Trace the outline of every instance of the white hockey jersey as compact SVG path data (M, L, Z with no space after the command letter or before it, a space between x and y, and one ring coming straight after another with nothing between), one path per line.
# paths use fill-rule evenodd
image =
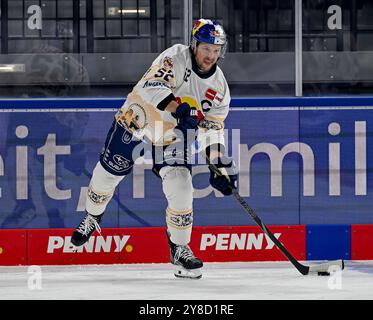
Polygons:
M215 143L224 144L224 121L229 111L230 95L228 85L221 69L217 65L207 74L200 74L189 47L181 44L176 44L159 55L148 70L127 97L126 101L116 115L117 121L131 130L137 138L145 136L156 145L169 145L174 139L175 135L173 130L177 124L175 118L167 111L163 111L170 101L176 99L178 103L186 102L193 108L201 111L205 118L199 125L197 142L198 140L199 150L203 150L208 146Z

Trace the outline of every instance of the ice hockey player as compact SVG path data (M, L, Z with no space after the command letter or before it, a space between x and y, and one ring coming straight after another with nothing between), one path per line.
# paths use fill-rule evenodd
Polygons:
M185 278L201 278L202 260L196 258L188 245L191 239L193 216L193 189L191 173L190 151L191 143L185 138L191 130L197 140L198 152L202 152L208 161L213 161L218 168L224 168L225 177L210 172L210 184L225 195L230 195L237 182L237 171L233 160L226 155L224 144L224 121L229 111L230 95L227 83L222 71L217 65L218 60L224 57L227 45L226 33L218 22L205 19L200 19L195 22L191 34L190 46L179 44L174 45L159 55L145 74L133 89L116 115L90 182L87 194L86 207L86 216L73 233L71 241L76 246L82 246L96 229L100 232L100 224L107 205L112 197L116 187L131 171L135 160L140 156L137 147L143 141L151 141L153 158L153 172L162 179L163 191L168 203L166 211L167 236L170 249L170 259L175 268L175 276Z

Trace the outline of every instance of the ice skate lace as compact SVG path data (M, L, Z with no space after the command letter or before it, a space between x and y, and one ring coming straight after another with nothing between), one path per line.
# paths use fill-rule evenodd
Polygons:
M188 246L179 246L177 249L174 257L175 261L179 261L180 259L181 258L185 258L183 259L187 260L195 258L192 252Z
M84 235L88 235L89 233L95 229L97 230L100 235L101 233L101 229L96 219L90 215L87 215L83 221L79 226L77 231L82 234Z

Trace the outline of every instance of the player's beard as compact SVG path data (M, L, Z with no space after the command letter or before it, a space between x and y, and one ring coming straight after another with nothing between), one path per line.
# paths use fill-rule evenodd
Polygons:
M212 60L206 59L202 59L201 63L199 65L197 62L198 67L201 72L202 73L206 73L210 71L216 62L215 62Z
M212 67L214 63L214 61L212 60L206 60L205 58L204 63L207 67L208 71L207 69L208 72Z

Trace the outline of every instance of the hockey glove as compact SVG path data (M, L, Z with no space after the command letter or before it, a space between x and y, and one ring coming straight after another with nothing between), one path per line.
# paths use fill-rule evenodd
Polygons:
M213 162L217 168L219 168L222 174L223 175L217 175L209 166L210 172L210 177L209 181L212 187L213 187L225 195L232 195L232 190L237 188L238 171L232 158L224 156L214 160Z
M195 130L198 128L199 114L197 110L190 107L188 103L181 103L177 108L175 113L171 114L176 118L178 123L177 128L181 130L185 134L189 128Z

